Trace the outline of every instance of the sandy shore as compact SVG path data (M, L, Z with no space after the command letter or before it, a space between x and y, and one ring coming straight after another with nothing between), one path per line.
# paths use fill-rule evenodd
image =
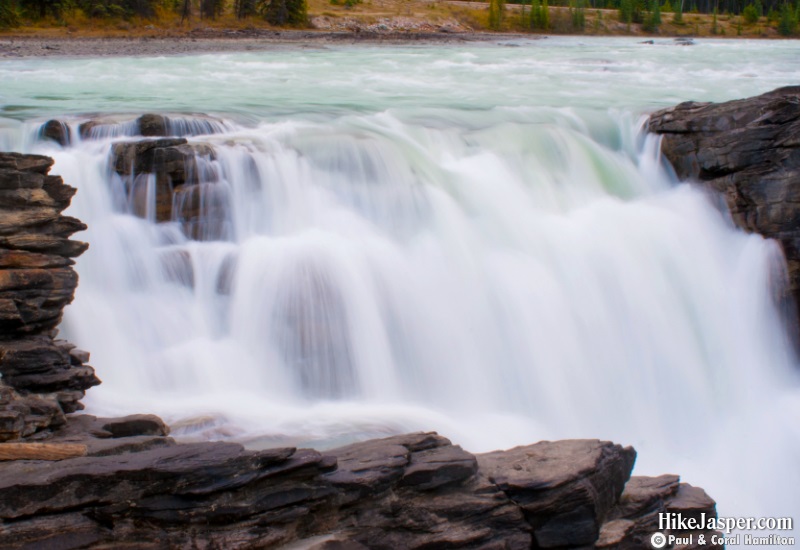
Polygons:
M347 44L372 44L454 43L497 40L530 39L535 37L524 35L468 32L464 33L404 33L284 31L259 30L255 31L229 31L195 32L176 37L108 38L53 38L16 36L0 37L0 58L48 57L149 56L273 50L288 48L323 48L328 45Z

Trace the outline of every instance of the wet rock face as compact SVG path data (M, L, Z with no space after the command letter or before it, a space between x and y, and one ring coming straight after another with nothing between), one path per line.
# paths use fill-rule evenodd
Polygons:
M190 142L185 138L219 133L225 129L224 122L203 116L170 116L149 113L132 120L121 122L105 118L92 119L79 124L75 133L83 140L115 138L121 140L111 145L111 166L120 179L111 183L121 208L139 217L150 218L157 222L178 222L188 238L195 240L223 240L229 238L231 233L229 191L220 181L214 148L207 144ZM54 119L42 125L39 132L40 139L54 141L66 147L72 144L72 130L67 123ZM142 138L132 142L128 139L135 136Z
M163 137L169 135L169 129L168 120L165 116L157 114L145 114L138 118L136 122L138 126L140 135L147 137Z
M149 113L140 116L134 120L120 121L114 118L104 117L85 120L77 125L77 135L83 140L90 140L108 137L139 136L149 138L199 136L220 133L225 127L224 123L211 117L205 116L177 116L171 117L161 114ZM69 145L72 140L72 132L68 124L56 119L45 122L40 129L39 136L43 139L51 139L58 142L62 145Z
M649 131L663 135L662 151L681 179L690 179L701 182L722 194L736 224L743 229L776 239L782 246L788 263L789 289L797 302L800 297L800 87L786 87L752 98L718 104L689 102L654 113L649 120Z
M714 503L701 491L680 483L676 477L633 478L623 493L635 454L633 449L594 440L548 442L475 456L434 433L417 433L367 441L324 452L289 447L250 452L231 442L177 444L154 417L128 417L116 420L76 416L48 443L52 445L83 445L86 455L54 462L19 460L0 467L0 547L13 549L34 547L99 548L159 540L162 548L190 547L200 541L209 548L278 548L293 542L310 549L393 549L468 548L476 549L589 548L596 543L607 549L643 548L640 534L652 535L651 520L659 510L714 513Z
M64 307L72 301L78 281L72 258L82 253L87 247L85 243L70 240L71 234L86 228L79 220L60 214L71 202L75 189L64 184L60 177L48 175L53 160L44 157L0 152L0 441L28 437L65 423L64 414L83 408L79 402L86 389L99 383L92 368L86 364L88 355L67 342L54 338Z
M40 138L54 141L62 146L68 146L71 142L71 132L68 125L58 120L50 120L43 124L39 131Z
M158 222L178 221L188 237L197 240L213 240L225 238L227 234L229 207L227 189L219 183L219 176L213 162L217 157L211 145L199 143L189 143L183 138L161 138L129 142L115 143L112 147L112 166L123 182L126 204L136 216L153 218Z

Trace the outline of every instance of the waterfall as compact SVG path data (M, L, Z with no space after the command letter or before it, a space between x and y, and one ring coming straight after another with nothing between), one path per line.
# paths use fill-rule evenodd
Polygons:
M609 439L638 449L638 474L682 473L684 481L702 486L719 501L721 515L789 515L800 510L799 498L788 489L800 485L797 362L774 300L784 284L784 262L777 244L735 229L716 198L691 185L675 181L658 156L658 140L643 133L640 111L552 104L476 106L429 104L347 108L333 81L335 107L243 116L239 111L207 117L170 113L169 134L187 139L191 155L177 185L115 165L114 146L138 141L133 116L104 115L105 122L82 134L83 115L64 115L75 139L69 147L35 140L43 117L0 124L0 144L54 156L54 172L79 189L69 213L90 225L78 238L90 242L90 250L77 261L81 284L61 329L68 338L89 351L103 384L87 394L88 412L98 414L157 413L172 424L174 434L183 438L234 439L253 447L294 444L324 448L357 439L413 430L437 430L475 453L547 439L582 437ZM446 62L467 65L484 55L481 51ZM469 93L453 88L456 104ZM374 78L396 78L389 69Z

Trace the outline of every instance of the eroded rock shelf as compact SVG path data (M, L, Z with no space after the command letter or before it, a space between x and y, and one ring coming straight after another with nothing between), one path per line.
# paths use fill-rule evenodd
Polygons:
M663 136L661 150L680 179L698 182L721 194L735 224L746 231L757 233L780 242L786 258L792 321L796 322L796 304L800 302L800 86L782 88L751 98L720 103L687 102L654 113L649 120L649 131ZM800 334L796 326L793 332Z

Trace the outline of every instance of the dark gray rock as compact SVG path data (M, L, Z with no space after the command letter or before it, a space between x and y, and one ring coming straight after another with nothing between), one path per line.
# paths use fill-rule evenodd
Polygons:
M637 453L631 448L593 440L568 440L553 442L543 442L502 452L479 455L478 459L481 471L523 509L532 527L538 548L551 548L590 545L596 541L606 516L617 502L630 475Z
M168 120L165 116L156 114L144 114L135 121L139 129L139 134L145 137L164 137L169 135L168 128Z
M219 133L226 127L222 122L206 115L183 115L169 116L153 113L146 113L133 120L120 120L101 118L91 119L80 124L78 131L82 140L126 136L139 136L153 138L198 136Z
M795 302L800 298L800 183L800 87L786 87L752 98L718 104L689 102L654 113L649 120L649 131L663 136L662 151L680 178L700 182L722 195L735 223L742 229L775 239L782 245L788 265L788 289Z
M497 486L478 474L476 458L435 433L417 433L358 443L327 452L338 458L338 470L325 476L340 491L336 499L343 507L339 526L350 539L370 548L527 548L531 546L530 528L521 510Z
M632 477L628 482L617 504L608 515L608 521L603 525L595 547L599 549L618 550L635 550L651 547L650 538L656 531L683 537L685 533L664 528L659 521L660 513L680 513L686 518L700 518L703 512L707 518L716 516L715 502L702 490L681 482L677 475L665 475L657 477ZM703 534L708 542L700 547L718 549L722 547L710 544L712 532L706 531L693 532L695 543L698 539L698 535Z
M684 483L682 483L671 497L666 500L666 507L667 511L682 514L683 517L700 519L702 517L714 517L715 513L716 505L715 501L709 497L703 489Z
M54 141L62 146L68 146L71 142L71 131L68 125L61 121L53 119L44 123L40 129L39 134L42 139L48 139Z
M394 549L468 548L473 549L587 548L596 542L602 548L629 548L645 524L639 519L659 510L693 513L703 510L714 512L713 502L692 487L680 485L675 477L653 480L636 477L622 500L618 497L632 463L633 450L597 441L549 442L475 457L435 433L418 433L356 443L323 454L314 450L289 448L249 451L231 442L179 444L164 435L132 435L161 424L152 417L109 419L73 415L47 442L86 445L88 455L54 462L22 460L0 465L0 547L13 549L35 547L74 548L143 547L141 541L160 541L153 548L193 547L199 543L216 548L279 548L294 542L297 548ZM568 534L570 520L576 533L587 533L586 525L606 516L610 518L589 544ZM114 438L115 427L127 426Z
M94 506L141 499L152 494L199 496L236 488L267 476L280 468L285 472L288 460L294 453L294 449L277 449L258 453L245 451L240 445L229 443L202 443L169 446L128 454L60 460L56 469L48 461L15 461L0 468L0 518L12 519L44 512L53 513L83 506ZM315 454L294 459L293 468L320 462L322 456Z
M417 490L424 491L461 483L469 479L477 473L477 462L475 457L457 446L447 445L413 453L400 481L401 486L413 487Z
M0 441L40 436L43 431L65 424L65 414L83 408L79 401L87 389L99 383L92 368L84 363L89 356L67 343L53 339L54 332L61 320L63 308L72 301L78 281L71 258L83 252L87 244L70 240L71 234L86 228L79 220L62 215L76 190L65 185L60 177L47 175L53 160L41 156L0 153L0 410L3 421L0 427ZM55 131L57 124L47 123L45 130Z
M309 547L308 550L368 550L368 547L364 546L364 545L352 540L340 540L329 540L315 544Z
M661 512L666 510L664 502L676 493L680 484L680 476L667 474L656 477L646 477L634 476L628 481L617 505L609 516L613 518L636 518L655 511Z
M354 499L372 493L384 491L401 479L410 459L411 448L418 446L421 441L430 441L431 448L446 444L446 440L432 434L414 434L410 436L404 436L358 443L329 451L329 454L337 458L338 469L327 478L332 484L354 494Z
M183 138L164 138L160 139L115 143L112 147L112 165L121 178L125 186L124 190L132 213L143 217L147 215L147 202L148 192L146 182L148 175L153 175L155 190L155 220L161 222L176 219L189 222L196 221L200 214L200 194L187 189L201 184L201 175L205 184L212 184L216 180L200 168L200 164L205 164L214 159L215 155L213 148L205 144L190 144ZM179 212L173 212L173 204L179 204Z
M165 436L169 434L169 429L163 421L159 417L152 415L137 414L113 419L102 426L102 430L111 434L112 438L128 437L144 435L154 435Z
M98 139L102 137L106 137L124 134L120 124L114 120L94 119L81 123L78 127L78 134L82 140Z
M0 170L4 171L8 170L19 173L29 173L47 175L54 162L52 158L40 155L32 155L10 152L0 154ZM6 177L4 176L0 183L0 188L5 188Z

